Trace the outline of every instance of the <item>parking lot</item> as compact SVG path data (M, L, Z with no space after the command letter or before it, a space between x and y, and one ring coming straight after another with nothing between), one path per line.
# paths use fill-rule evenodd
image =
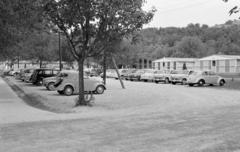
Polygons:
M217 86L211 87L191 87L180 85L162 84L125 81L126 89L122 89L119 81L112 79L107 79L107 91L102 95L94 95L95 99L92 107L74 107L74 99L78 96L63 96L54 91L48 91L43 87L35 86L12 79L11 80L23 89L27 94L31 94L48 107L52 107L55 111L68 115L75 115L73 120L72 116L67 117L65 121L57 119L51 121L29 122L6 125L2 126L3 134L1 135L0 142L1 151L50 151L80 151L100 151L104 152L133 151L184 151L235 151L239 149L240 133L239 129L240 125L240 121L239 117L240 111L240 96L238 90L228 90Z

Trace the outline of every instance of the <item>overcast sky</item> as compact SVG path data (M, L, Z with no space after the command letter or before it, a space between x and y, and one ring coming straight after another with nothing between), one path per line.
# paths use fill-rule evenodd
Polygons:
M212 26L218 24L222 24L231 19L237 19L238 17L237 15L229 16L228 12L231 8L240 3L240 0L230 0L230 2L226 3L221 0L145 0L148 1L144 5L144 9L147 10L151 8L152 7L156 7L157 11L153 19L148 25L144 26L145 28L148 27L167 27L171 26L180 27L184 27L188 25L190 23L195 23L206 24L210 26Z

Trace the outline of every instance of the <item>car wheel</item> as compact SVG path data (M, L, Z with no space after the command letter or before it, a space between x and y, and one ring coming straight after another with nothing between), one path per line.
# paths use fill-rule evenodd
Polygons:
M199 80L198 84L199 86L203 86L205 83L205 81L203 80Z
M70 86L66 86L64 89L64 94L67 96L69 96L73 94L73 88Z
M177 82L172 82L173 85L177 84L175 83Z
M47 87L48 89L48 90L52 91L55 90L54 83L55 82L50 82Z
M159 81L155 80L155 83L159 83Z
M182 80L182 85L186 85L187 84L187 80L185 79Z
M219 84L220 86L224 86L225 82L224 80L220 80Z
M193 86L195 84L188 84L189 86Z
M95 91L97 94L103 94L105 89L104 86L100 85L98 86L97 87Z
M165 78L165 82L167 85L170 81L169 80L169 78Z

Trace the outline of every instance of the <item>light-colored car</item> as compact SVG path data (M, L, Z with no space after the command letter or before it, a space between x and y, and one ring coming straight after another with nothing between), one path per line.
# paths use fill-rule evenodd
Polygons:
M55 86L55 82L59 79L57 78L62 76L58 75L57 76L45 78L43 80L43 86L45 86L47 90L52 91L56 90L55 89L54 84Z
M226 81L220 76L215 73L216 72L210 71L194 71L193 73L189 75L187 82L189 86L192 86L196 84L200 86L202 86L206 84L211 85L218 85L222 86L224 85Z
M140 80L143 81L147 82L148 81L153 81L154 79L154 73L158 72L155 70L149 70L145 72L145 73L140 76Z
M161 82L170 83L171 82L171 78L170 71L166 70L160 70L154 73L154 81L157 83Z
M179 83L185 85L183 84L187 84L187 80L189 75L194 71L190 70L173 70L175 71L171 71L170 76L171 74L171 80L172 84L174 84Z
M54 88L55 86L55 90L57 90L59 94L64 94L68 96L78 93L79 87L79 83L78 72L76 71L63 71L65 72L60 72L62 73L62 77L58 77L58 79L55 83ZM102 78L97 78L86 76L84 76L84 90L87 92L94 92L98 94L103 94L106 88L101 79Z
M106 77L109 78L117 78L117 74L115 70L116 69L107 69L106 72ZM103 77L103 73L101 73L100 76Z

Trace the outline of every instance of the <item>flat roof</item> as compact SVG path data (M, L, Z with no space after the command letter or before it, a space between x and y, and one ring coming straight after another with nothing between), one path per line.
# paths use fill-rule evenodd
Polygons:
M240 55L213 55L199 59L200 61L209 60L227 60L236 59L240 59Z
M197 58L179 58L169 57L166 57L152 61L155 62L172 62L170 61L176 62L174 61L179 62L195 62L195 61L199 59Z

